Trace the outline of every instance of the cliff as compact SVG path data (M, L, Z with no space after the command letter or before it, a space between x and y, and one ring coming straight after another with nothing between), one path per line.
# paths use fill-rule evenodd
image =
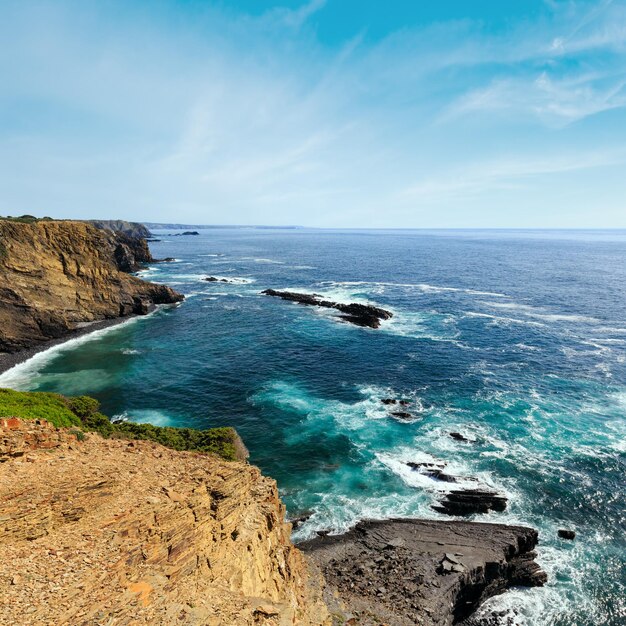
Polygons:
M141 263L152 260L145 240L98 228L83 222L59 221L39 221L31 224L0 219L0 352L12 352L39 346L52 339L64 337L85 323L147 313L153 305L180 301L184 297L168 287L143 281L126 273L137 269Z
M11 419L0 420L0 585L0 625L19 624L120 624L246 626L329 625L328 613L308 573L301 554L291 543L276 485L253 466L189 452L178 452L147 441L105 440L95 434L86 435L54 427L45 422Z
M143 224L135 222L131 222L124 220L88 220L87 223L89 223L97 228L123 234L135 238L147 239L152 237L150 230Z

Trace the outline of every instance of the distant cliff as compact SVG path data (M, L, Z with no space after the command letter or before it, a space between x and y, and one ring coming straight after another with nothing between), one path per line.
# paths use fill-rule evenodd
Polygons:
M0 220L0 352L13 352L41 345L47 341L65 336L85 323L147 313L154 304L179 302L184 297L168 287L143 281L126 273L137 269L152 258L145 240L107 230L99 229L85 222L59 221L39 221L32 223L4 220Z
M97 228L123 234L131 237L142 238L146 239L152 237L150 230L142 223L130 222L123 220L88 220L88 222Z

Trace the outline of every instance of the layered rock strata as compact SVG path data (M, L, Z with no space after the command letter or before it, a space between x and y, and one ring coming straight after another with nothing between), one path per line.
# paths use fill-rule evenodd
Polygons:
M97 435L82 436L38 422L9 419L0 422L0 477L0 626L19 624L90 626L95 624L248 626L329 625L328 613L305 566L302 554L290 543L290 526L284 522L284 511L274 481L262 476L257 468L240 462L227 462L212 456L171 450L149 441L103 440Z
M42 221L31 224L0 220L0 352L13 352L40 346L49 340L64 337L89 322L109 320L134 314L146 314L154 304L175 303L184 297L166 286L149 283L127 274L151 258L145 240L97 228L83 222L59 221Z
M485 600L513 586L542 586L547 577L534 560L538 534L532 528L467 522L399 519L386 521L362 522L345 535L321 537L302 543L298 546L319 565L327 582L325 596L330 610L348 622L362 626L377 626L384 623L396 626L450 626L465 619Z

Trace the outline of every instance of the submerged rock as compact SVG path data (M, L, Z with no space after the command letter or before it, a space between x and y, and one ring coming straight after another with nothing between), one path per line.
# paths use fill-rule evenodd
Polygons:
M379 328L381 320L386 320L391 318L393 314L388 311L378 307L358 303L344 304L321 299L321 296L314 294L307 294L267 289L262 292L263 295L278 297L285 300L307 305L339 310L343 315L339 316L341 319L359 326L374 328Z
M216 282L229 283L234 282L225 278L219 278L212 276L208 276L210 277L205 277L203 280L207 282Z
M504 496L491 491L480 489L465 490L453 491L445 495L438 505L433 505L432 508L436 511L450 515L468 515L476 513L486 513L490 511L496 511L501 512L505 510L507 505L507 498Z
M413 415L407 412L401 411L393 411L395 412L391 412L391 415L398 418L403 419L413 419Z
M456 432L452 432L450 433L449 433L452 438L458 441L466 442L470 442L472 441L460 433Z
M286 521L292 525L292 530L296 530L298 528L312 517L313 513L312 512L309 512L287 520Z
M418 462L407 462L406 464L412 469L428 477L446 482L454 483L458 482L458 478L445 472L445 464L439 465L430 463Z
M450 626L465 619L485 600L514 586L542 586L548 578L534 560L538 534L533 528L457 521L396 519L385 521L368 521L359 523L354 529L343 535L318 538L298 544L321 569L327 581L326 600L332 612L344 618L348 614L376 615L378 622L398 626Z

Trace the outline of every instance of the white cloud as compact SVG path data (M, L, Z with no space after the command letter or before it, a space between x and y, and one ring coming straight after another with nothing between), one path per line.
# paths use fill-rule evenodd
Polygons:
M575 189L577 173L601 170L624 156L610 147L624 142L618 128L610 140L570 136L571 122L625 105L624 80L617 63L605 70L592 60L566 69L542 64L576 58L573 49L590 50L599 45L619 56L618 29L606 22L607 9L583 25L579 14L569 16L565 24L518 28L504 36L490 36L470 22L439 24L413 31L406 29L374 45L361 36L330 49L317 43L306 22L324 8L324 2L313 0L293 10L275 9L255 19L211 12L200 20L171 24L166 20L106 19L92 7L75 12L50 4L43 13L15 6L19 18L0 24L0 49L11 52L0 57L0 213L37 212L67 216L124 216L147 220L242 223L290 223L344 226L356 225L431 226L458 218L458 200L479 206L493 193L512 195L552 175L569 176ZM559 149L548 136L546 124L572 140ZM412 214L410 208L421 203L437 204L437 213ZM622 179L601 183L614 191L625 190ZM521 121L534 142L520 136Z

